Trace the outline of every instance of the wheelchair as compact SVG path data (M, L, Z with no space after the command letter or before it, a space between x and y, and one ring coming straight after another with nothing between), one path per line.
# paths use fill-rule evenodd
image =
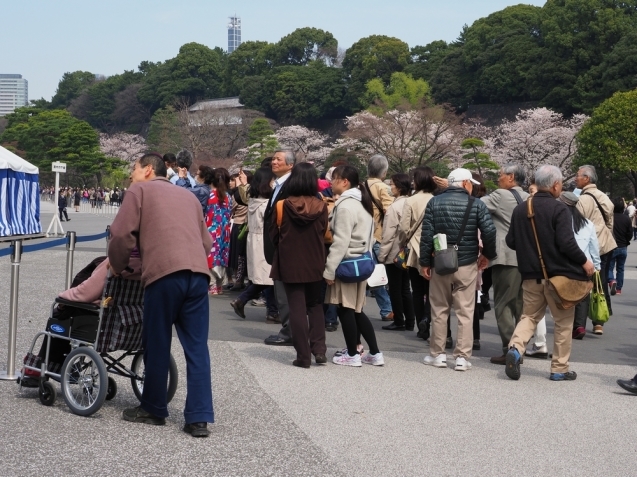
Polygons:
M52 305L46 329L35 336L25 359L19 383L21 390L26 370L39 372L38 385L38 395L42 405L51 406L57 399L57 390L50 380L59 382L64 400L73 413L82 416L90 416L101 408L105 400L112 400L117 392L117 383L110 373L130 379L135 396L141 401L143 391L145 370L141 343L143 315L143 288L140 281L113 277L108 273L100 305L70 301L57 297ZM178 372L175 360L171 353L167 389L168 403L174 396L178 383ZM50 360L51 349L64 349L65 357L62 364ZM42 336L42 346L38 355L34 354L35 346ZM123 363L132 356L130 368Z

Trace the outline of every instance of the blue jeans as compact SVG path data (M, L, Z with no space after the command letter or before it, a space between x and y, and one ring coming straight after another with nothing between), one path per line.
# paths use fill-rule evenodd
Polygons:
M617 248L613 251L611 256L609 268L608 279L610 281L614 280L614 276L613 274L616 267L617 275L616 279L617 283L617 290L621 290L623 288L624 276L624 268L627 257L627 247L620 247L622 248Z
M145 378L141 404L142 409L158 417L167 417L167 385L173 324L185 353L187 374L187 394L184 413L185 423L206 422L214 422L211 382L211 370L208 346L209 316L208 277L203 274L185 270L173 273L161 278L147 286L144 293L144 312L142 338L142 345L144 349Z
M381 317L385 317L392 312L392 308L391 303L388 292L384 286L379 287L371 288L374 292L375 298L378 306L380 310ZM373 246L374 258L375 262L378 263L377 258L379 251L380 247L380 243L376 242Z

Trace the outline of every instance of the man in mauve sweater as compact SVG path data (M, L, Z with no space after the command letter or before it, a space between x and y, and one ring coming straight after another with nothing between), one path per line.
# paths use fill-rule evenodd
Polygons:
M186 423L183 430L195 437L208 437L207 422L214 422L209 352L207 343L209 324L208 286L210 277L206 259L212 247L211 237L205 226L200 203L191 192L171 184L166 178L166 168L162 157L152 153L145 155L135 163L131 176L132 183L111 228L111 238L108 255L112 272L117 276L128 266L131 249L139 247L142 263L142 281L145 286L142 343L144 350L145 375L141 406L123 411L123 418L127 421L158 425L163 425L167 416L167 385L173 324L176 329L186 357L187 365L187 395L184 415ZM168 209L178 211L179 219L177 223L167 213ZM178 252L165 255L166 247Z
M565 310L558 308L550 287L550 282L544 278L536 241L531 222L528 216L527 202L522 202L513 211L510 228L506 238L507 246L516 251L519 271L522 277L523 299L523 309L521 318L514 331L506 358L506 373L509 378L516 380L520 378L520 362L527 343L533 335L539 321L543 319L547 305L555 321L554 336L554 348L552 357L550 379L554 381L575 380L577 376L574 371L569 371L569 360L572 343L572 335L575 307ZM544 263L547 277L564 276L576 280L587 281L594 271L594 266L579 247L574 235L572 214L564 203L555 200L561 194L563 177L559 168L545 164L535 172L535 183L539 191L531 198L534 212L534 221Z

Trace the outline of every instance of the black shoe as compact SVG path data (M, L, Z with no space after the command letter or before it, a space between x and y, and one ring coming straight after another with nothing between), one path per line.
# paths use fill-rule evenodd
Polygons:
M244 307L245 305L241 302L242 301L238 299L233 301L230 304L238 316L244 319L246 318L244 311Z
M421 326L416 336L426 341L430 339L430 332L429 325L428 323L423 326Z
M123 412L123 419L130 422L135 422L154 425L165 425L165 418L161 418L151 414L141 408L141 406L138 406L134 408L125 409Z
M452 337L447 337L446 340L445 345L445 349L453 349L454 345L453 346L453 341Z
M309 364L302 363L302 362L298 360L294 360L292 364L293 364L293 366L302 368L309 369L311 365Z
M279 346L293 346L293 344L291 338L283 338L278 335L272 335L270 336L264 340L264 343L268 345Z
M71 219L69 218L67 218L66 221L71 221Z
M315 355L315 361L317 365L324 364L328 363L327 362L327 359L325 355L326 354L319 354Z
M207 428L207 422L198 422L196 423L184 424L183 431L190 434L194 437L209 437L209 431Z
M396 323L391 323L391 324L384 326L382 326L383 331L384 330L401 331L405 331L405 326L403 325L396 325Z
M617 380L617 384L622 388L627 391L634 394L637 394L637 382L631 379L632 380Z
M338 330L338 325L336 324L326 324L325 328L326 332L334 332Z
M473 340L473 343L472 350L480 350L481 348L480 340Z
M412 325L405 325L405 330L408 331L413 331L415 327L412 323Z

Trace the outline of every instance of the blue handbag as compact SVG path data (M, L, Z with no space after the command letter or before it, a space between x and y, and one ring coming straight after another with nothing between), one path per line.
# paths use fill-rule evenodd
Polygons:
M375 267L375 262L370 251L368 251L357 257L344 259L340 263L335 272L336 278L345 283L358 283L366 280L373 274Z

